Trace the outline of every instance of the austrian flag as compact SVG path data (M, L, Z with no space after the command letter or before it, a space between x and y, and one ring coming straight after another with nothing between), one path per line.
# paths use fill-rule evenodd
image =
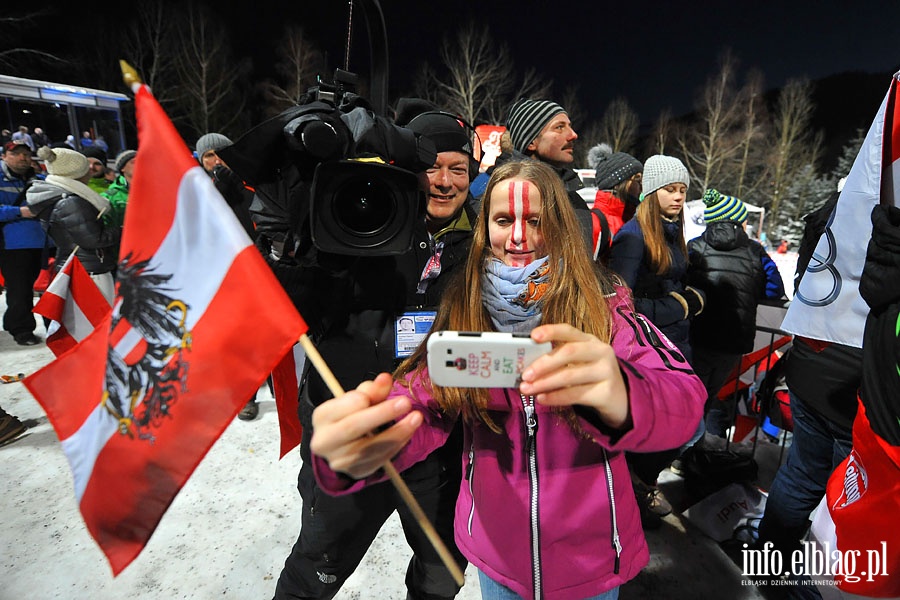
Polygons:
M145 86L138 87L135 98L139 144L120 251L116 297L111 314L81 344L23 382L48 414L72 468L76 497L88 529L106 555L116 576L142 551L171 502L201 460L257 388L307 327L206 173L196 163L167 116Z
M110 305L73 252L61 270L52 281L33 309L35 313L43 316L53 321L48 328L47 346L57 357L75 346L96 328L110 311Z

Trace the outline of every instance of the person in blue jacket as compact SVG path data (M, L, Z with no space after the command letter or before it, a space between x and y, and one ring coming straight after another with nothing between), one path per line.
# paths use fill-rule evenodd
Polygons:
M0 168L0 228L0 271L5 279L7 309L3 317L3 328L10 333L18 344L27 346L40 344L40 340L34 333L37 325L33 312L33 286L40 273L44 248L50 244L40 222L26 205L25 190L33 179L39 178L32 167L32 150L23 140L6 142Z

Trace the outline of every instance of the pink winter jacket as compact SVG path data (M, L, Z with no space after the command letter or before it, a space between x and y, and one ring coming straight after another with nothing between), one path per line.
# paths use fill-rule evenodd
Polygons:
M481 422L464 423L463 477L456 506L455 527L457 545L469 561L492 578L528 599L567 600L597 595L631 580L648 562L649 556L624 455L625 451L649 452L677 447L689 440L700 420L706 395L703 385L674 347L646 318L634 312L624 287L609 299L613 317L612 342L629 390L632 427L623 433L606 428L588 407L575 408L583 434L578 434L559 413L533 402L513 389L492 389L489 414L505 433L496 434ZM444 443L459 416L444 414L433 399L427 371L411 382L412 394L396 383L391 395L411 395L414 408L426 417L409 444L393 460L400 471L423 459ZM380 471L367 479L355 482L331 470L323 459L314 456L314 469L321 488L333 494L349 493L386 478Z

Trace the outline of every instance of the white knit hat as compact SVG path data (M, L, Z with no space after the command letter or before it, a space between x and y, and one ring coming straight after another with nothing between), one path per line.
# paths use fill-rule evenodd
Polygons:
M674 157L663 155L653 155L644 162L642 185L643 189L642 199L661 188L673 183L684 183L689 189L690 177L687 169L681 161Z
M39 149L37 154L39 158L45 161L47 172L51 175L73 179L78 179L84 176L89 171L89 163L88 158L79 152L70 149L58 148L51 148L47 145Z

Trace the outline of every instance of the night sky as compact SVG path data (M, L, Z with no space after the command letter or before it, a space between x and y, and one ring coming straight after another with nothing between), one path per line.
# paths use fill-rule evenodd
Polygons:
M581 101L592 119L599 119L609 101L622 94L645 121L652 121L668 106L676 115L689 112L699 87L717 70L722 50L728 46L739 61L741 81L751 67L763 71L766 89L780 87L791 77L817 78L848 71L892 73L900 67L900 3L896 0L872 1L764 1L618 2L507 0L445 3L405 0L381 0L389 39L391 100L408 91L418 64L426 58L437 64L436 49L442 38L470 20L486 24L498 41L506 42L520 71L531 65L554 81L556 95L561 96L568 85L578 84ZM329 53L330 69L343 62L348 7L344 0L264 1L267 9L249 16L245 10L219 8L223 16L241 25L235 40L238 52L255 55L256 69L263 69L272 60L263 45L279 35L283 22L301 23ZM361 10L356 11L351 71L368 74L367 39Z

